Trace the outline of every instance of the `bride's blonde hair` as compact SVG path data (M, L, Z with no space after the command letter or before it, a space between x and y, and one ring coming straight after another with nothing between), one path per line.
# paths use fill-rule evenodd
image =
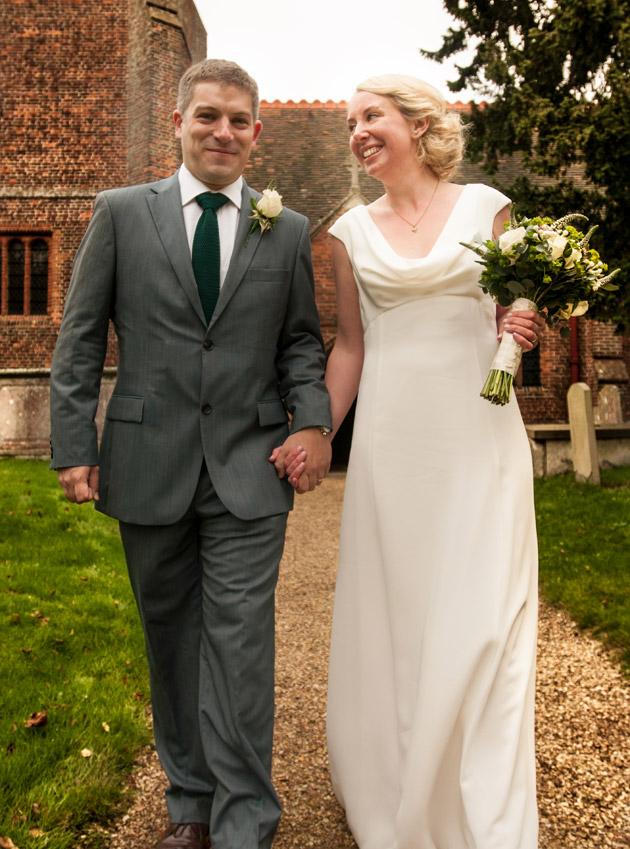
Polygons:
M357 86L356 91L364 91L390 98L405 118L411 122L429 119L427 130L418 139L418 159L420 164L429 167L440 180L448 180L454 173L463 157L465 144L465 129L459 114L453 111L447 111L445 99L433 86L415 77L406 75L388 74L369 78Z

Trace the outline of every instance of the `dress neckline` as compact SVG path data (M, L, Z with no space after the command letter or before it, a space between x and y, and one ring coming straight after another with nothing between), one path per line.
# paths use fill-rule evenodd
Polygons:
M378 234L380 238L392 254L401 260L411 262L418 262L423 261L431 257L436 248L442 239L445 232L448 228L451 221L459 205L461 200L470 184L464 184L462 189L445 222L443 227L428 253L421 257L405 257L399 254L392 246L382 232L372 217L367 206L358 207L364 210L372 227Z

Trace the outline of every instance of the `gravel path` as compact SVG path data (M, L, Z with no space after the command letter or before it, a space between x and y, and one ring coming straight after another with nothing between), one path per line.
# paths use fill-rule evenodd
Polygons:
M630 688L599 643L579 632L567 615L541 604L537 688L537 750L541 849L627 849L630 845ZM325 711L327 652L336 565L338 530L344 483L343 475L332 475L315 493L299 498L290 519L277 597L277 689L274 779L285 810L273 849L357 849L329 784L325 744ZM165 782L153 748L143 753L128 787L133 798L128 813L111 827L111 849L152 849L167 819L163 796Z

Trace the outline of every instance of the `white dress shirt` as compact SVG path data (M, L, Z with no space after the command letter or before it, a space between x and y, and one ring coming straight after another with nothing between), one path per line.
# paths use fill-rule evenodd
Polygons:
M219 231L220 253L220 286L224 282L233 252L239 220L243 180L240 176L236 181L222 189L219 193L228 197L229 201L217 210L217 219ZM187 237L191 256L194 236L198 221L202 213L202 209L195 199L198 194L211 191L182 164L178 175L182 200L182 207Z

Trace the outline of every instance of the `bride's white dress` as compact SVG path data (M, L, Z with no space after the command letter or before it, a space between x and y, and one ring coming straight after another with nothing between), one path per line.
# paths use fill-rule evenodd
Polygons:
M494 303L479 288L477 256L458 242L491 237L494 216L510 201L484 185L467 185L434 247L425 259L405 259L395 253L363 207L353 208L329 231L346 245L359 291L365 338L365 354L345 493L330 661L328 736L332 781L360 849L535 849L537 843L533 710L537 617L537 551L530 450L516 400L500 408L479 397L497 346Z

